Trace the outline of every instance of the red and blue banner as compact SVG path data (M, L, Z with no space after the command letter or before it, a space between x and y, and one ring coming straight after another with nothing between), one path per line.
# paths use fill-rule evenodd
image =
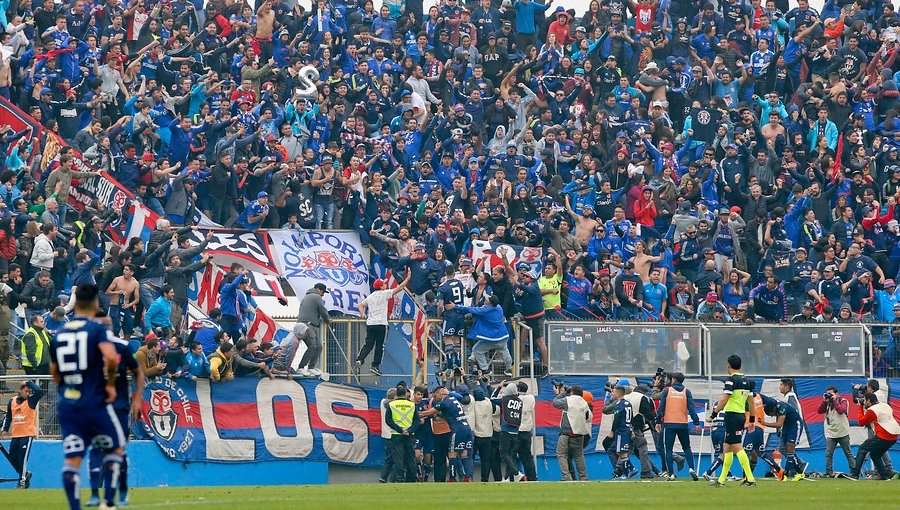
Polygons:
M331 383L309 379L274 379L240 378L224 383L165 379L148 384L144 394L143 427L170 458L182 462L258 462L302 459L372 467L383 465L385 444L381 438L381 403L386 390ZM805 423L801 449L825 449L824 416L816 412L827 387L836 386L842 396L850 398L851 384L865 383L864 379L810 379L797 379L797 393ZM552 406L553 390L550 379L541 379L535 391L536 454L555 456L561 412ZM612 421L602 415L603 388L610 379L604 377L573 377L563 381L569 385L579 384L593 395L594 423L591 439L585 449L588 454L598 454L598 438L604 438ZM687 381L687 387L693 391L699 415L722 395L722 382L693 379ZM900 416L900 379L881 380L880 396L889 402ZM777 379L756 379L763 393L779 398ZM695 450L709 451L708 431L702 438L696 430L691 442ZM865 439L865 430L854 426L851 441L857 445ZM850 423L856 425L857 407L851 403ZM770 445L775 437L774 430L767 430ZM650 382L631 379L631 385Z

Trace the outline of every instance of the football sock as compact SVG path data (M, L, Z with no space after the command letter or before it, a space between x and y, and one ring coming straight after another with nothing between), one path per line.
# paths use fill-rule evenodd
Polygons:
M118 488L121 463L122 463L122 456L115 454L107 454L104 458L103 474L104 486L104 498L107 506L115 506L115 495Z
M62 479L64 488L69 504L71 510L80 510L79 489L79 483L80 479L78 471L74 468L69 466L63 466Z
M99 489L101 484L102 470L102 452L96 449L92 448L89 454L89 477L91 493L91 497L99 497Z
M470 455L463 459L462 460L464 471L464 476L468 478L473 478L474 472L474 458Z
M741 449L736 455L743 470L744 476L751 482L756 481L751 468L749 458L745 450Z
M129 463L129 459L127 453L122 456L123 460L120 467L119 480L119 500L121 501L127 499L128 485L127 476Z
M717 456L713 461L711 465L707 471L705 472L710 475L711 475L722 465L723 461L722 457L721 456Z
M428 481L432 472L432 465L430 464L424 463L423 466L423 477L424 481Z
M723 468L720 474L718 479L719 483L724 483L726 480L729 472L733 463L733 459L734 455L733 452L725 452L724 455Z
M768 464L775 472L781 469L779 465L772 456L771 452L767 451L761 456L762 460Z
M450 459L451 468L451 477L456 480L460 480L463 475L463 471L461 459L458 457Z

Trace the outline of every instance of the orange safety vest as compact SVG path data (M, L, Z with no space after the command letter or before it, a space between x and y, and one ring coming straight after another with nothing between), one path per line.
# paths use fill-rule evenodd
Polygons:
M27 399L18 404L18 397L13 397L10 402L11 410L11 422L10 433L13 438L30 437L34 437L37 435L36 418L36 410L31 407Z
M688 424L688 419L687 400L686 389L681 391L676 391L673 387L669 387L667 392L666 405L663 422L667 424Z
M764 406L760 395L755 395L753 400L755 416L755 426L762 427L765 423L765 415Z

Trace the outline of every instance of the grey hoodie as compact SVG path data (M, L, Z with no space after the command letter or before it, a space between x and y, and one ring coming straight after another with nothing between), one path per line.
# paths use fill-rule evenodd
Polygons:
M330 319L327 309L322 298L314 288L308 291L302 300L299 308L297 321L316 327L320 326L321 322L329 323Z

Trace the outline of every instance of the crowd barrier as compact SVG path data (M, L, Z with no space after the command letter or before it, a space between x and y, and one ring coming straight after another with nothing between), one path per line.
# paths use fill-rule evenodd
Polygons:
M626 323L594 321L547 321L546 326L550 373L560 375L600 375L613 374L642 376L653 375L659 367L668 372L681 372L688 376L704 376L717 377L727 375L726 360L730 354L741 355L745 372L761 376L785 376L862 377L872 373L872 345L886 341L872 336L870 325L859 323L833 324L738 325L697 323Z
M546 323L546 336L548 344L549 373L559 375L597 375L616 374L649 375L655 373L658 366L670 372L681 372L691 376L703 375L701 359L702 329L699 324L630 323L553 321Z
M861 324L789 324L777 327L761 326L715 325L705 325L708 337L709 374L713 376L727 376L726 358L733 353L742 357L744 372L762 376L864 376L866 372L866 327Z

